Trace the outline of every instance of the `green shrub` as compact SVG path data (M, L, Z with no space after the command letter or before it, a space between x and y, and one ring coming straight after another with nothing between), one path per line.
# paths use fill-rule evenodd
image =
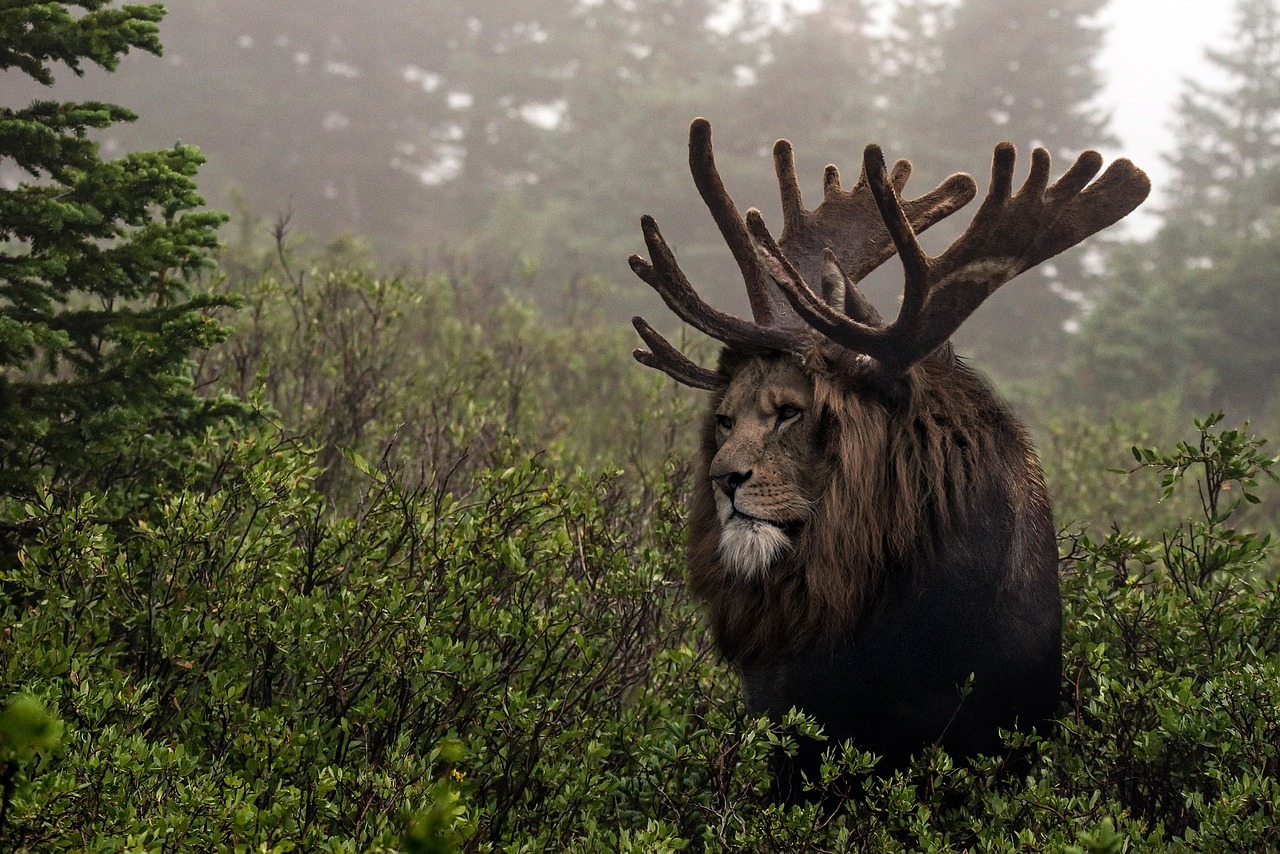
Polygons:
M1269 850L1280 840L1280 785L1280 617L1273 564L1269 563L1270 538L1232 527L1241 506L1258 503L1257 480L1275 478L1276 459L1264 454L1261 442L1239 431L1221 428L1221 414L1197 422L1196 443L1181 443L1171 452L1134 447L1136 461L1161 473L1161 497L1171 496L1194 476L1199 516L1149 538L1116 530L1097 542L1082 537L1076 544L1080 564L1068 582L1071 686L1077 699L1063 726L1069 744L1087 734L1075 779L1091 781L1139 822L1206 850Z
M22 692L41 699L66 723L62 749L21 770L2 833L19 850L772 850L1273 850L1279 832L1280 616L1267 540L1232 528L1233 515L1274 465L1254 440L1209 420L1197 440L1168 453L1139 449L1141 465L1159 470L1176 491L1191 474L1203 474L1201 518L1162 533L1086 535L1067 541L1067 687L1059 730L1042 738L1013 737L1009 755L959 768L941 753L924 756L908 773L866 784L839 813L769 804L767 767L771 752L788 747L787 729L743 716L735 677L710 653L698 613L681 585L683 474L675 467L654 493L622 477L557 474L536 461L408 486L384 465L349 457L364 486L350 513L339 513L314 489L317 456L266 434L207 449L202 474L126 528L100 521L99 497L46 494L22 507L22 522L38 532L0 577L4 599L0 697ZM837 793L869 759L835 749L824 785ZM1010 776L1017 749L1031 750L1031 767Z
M697 625L688 604L672 609L678 573L667 497L652 513L633 507L614 477L556 479L535 462L478 474L464 502L439 485L408 492L384 473L369 468L367 491L354 515L334 518L312 486L315 458L286 445L245 438L210 465L219 475L210 487L176 492L128 532L98 523L94 496L71 504L51 493L23 508L38 533L2 577L7 635L0 690L18 686L53 699L67 723L67 747L14 803L9 831L27 848L104 850L155 843L199 851L251 840L315 850L339 838L382 847L397 839L404 817L440 801L442 780L465 807L455 819L482 829L486 838L559 838L585 814L607 814L628 797L665 781L660 765L626 770L647 739L671 739L666 700L650 692L655 683L697 684L707 658L690 652ZM703 678L727 698L725 679Z
M343 243L303 257L286 247L283 225L277 225L278 250L273 256L252 242L232 248L219 290L242 301L242 307L225 321L235 329L227 343L201 357L199 383L245 398L261 393L282 429L318 445L322 470L317 486L337 501L347 502L358 488L350 470L340 465L344 448L397 465L413 483L452 471L462 481L478 469L504 467L531 452L543 453L558 466L600 468L623 464L630 476L650 488L673 450L686 455L695 438L687 427L701 401L693 392L635 367L633 332L625 322L605 323L576 308L559 320L538 312L519 293L519 280L499 281L441 275L390 277L378 275L361 262L359 251Z

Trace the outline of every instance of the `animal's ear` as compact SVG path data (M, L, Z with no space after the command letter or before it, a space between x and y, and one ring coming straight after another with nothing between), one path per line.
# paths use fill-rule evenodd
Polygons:
M858 398L866 404L880 406L891 412L899 412L909 405L911 398L911 377L909 372L890 373L880 370L876 362L860 357L853 361L843 358L848 353L836 350L833 355L835 359L826 363L822 371L823 376L817 382L830 384L834 392L842 396Z
M909 407L912 399L911 375L902 373L891 376L878 371L872 373L866 378L864 388L868 389L870 394L874 395L878 403L891 412L896 413L904 411Z

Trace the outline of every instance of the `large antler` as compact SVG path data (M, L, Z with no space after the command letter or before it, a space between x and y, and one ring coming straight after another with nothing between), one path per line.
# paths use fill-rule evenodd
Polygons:
M699 117L690 126L690 167L694 181L743 273L754 323L718 311L701 300L688 282L652 218L645 216L641 223L652 263L634 255L628 260L633 270L662 296L667 305L685 322L730 346L779 350L797 349L810 332L778 277L777 260L784 257L790 285L803 284L805 274L814 277L822 270L844 269L852 275L824 279L824 307L849 314L859 323L880 325L879 315L856 287L857 280L896 252L896 238L880 216L878 199L865 171L851 191L841 190L839 170L828 165L824 183L824 201L813 211L807 211L802 204L790 143L782 139L775 145L774 157L782 198L784 225L780 248L767 238L771 251L762 253L760 243L747 222L759 214L751 209L744 220L726 190L715 166L709 122ZM690 361L638 316L632 322L651 350L635 350L636 360L664 371L681 383L705 389L719 387L725 378ZM973 180L967 175L953 175L927 195L901 204L901 212L915 231L922 231L968 202L977 193ZM910 163L899 160L887 180L897 200L911 172ZM836 267L822 259L829 248Z
M1019 274L1122 219L1147 197L1151 186L1148 177L1127 159L1116 160L1096 182L1089 183L1102 167L1100 154L1086 150L1057 182L1049 186L1050 156L1042 147L1034 151L1028 177L1016 195L1011 191L1016 149L1006 141L995 148L990 189L968 229L943 254L931 258L921 248L877 146L868 146L864 155L864 173L904 265L905 279L903 302L897 320L887 326L844 315L826 299L817 296L770 235L759 215L748 215L748 226L761 248L760 262L812 328L839 345L874 358L887 373L899 373L937 349L992 292Z
M827 165L824 176L824 199L814 211L804 209L795 171L791 144L783 138L774 145L775 168L780 186L784 223L779 245L788 260L806 281L817 281L822 273L825 252L832 252L851 283L855 284L893 255L897 248L882 219L877 201L864 168L853 188L843 192L839 170L833 165ZM904 213L916 232L921 232L965 205L976 195L976 184L968 174L954 174L924 196L902 203ZM905 159L895 162L887 180L899 197L912 171L911 163ZM850 293L862 302L866 299L855 289ZM866 309L875 314L868 302Z

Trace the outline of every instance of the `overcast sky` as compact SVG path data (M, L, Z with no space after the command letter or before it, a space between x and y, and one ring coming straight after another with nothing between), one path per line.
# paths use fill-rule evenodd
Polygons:
M1112 112L1112 126L1121 143L1116 149L1102 151L1109 158L1126 155L1151 175L1156 192L1147 209L1160 204L1160 189L1167 182L1169 171L1163 159L1171 144L1171 128L1182 79L1205 75L1211 67L1203 60L1205 47L1225 48L1234 4L1231 0L1111 0L1100 19L1106 34L1106 46L1099 60L1106 87L1100 99ZM1156 226L1153 215L1140 210L1124 222L1134 235L1146 235ZM818 7L820 0L791 0L800 9Z
M1170 148L1173 113L1183 78L1205 75L1210 67L1204 61L1204 47L1223 48L1231 24L1229 0L1113 0L1101 19L1107 31L1107 46L1100 60L1107 87L1102 99L1112 110L1113 128L1121 141L1120 150L1104 152L1110 156L1126 155L1150 174L1158 194L1169 173L1162 158ZM1150 227L1140 217L1133 225Z

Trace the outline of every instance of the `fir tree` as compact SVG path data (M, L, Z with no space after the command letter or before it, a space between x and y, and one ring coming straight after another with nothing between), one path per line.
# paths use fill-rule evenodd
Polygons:
M23 176L0 190L0 495L24 495L45 477L64 486L135 484L152 479L163 469L166 441L203 429L224 407L199 397L192 385L190 355L220 340L224 331L206 310L224 302L192 291L193 276L208 264L224 214L204 210L192 179L203 160L197 148L177 142L171 149L103 160L92 133L136 117L123 107L98 102L73 103L39 100L24 107L0 106L0 169ZM159 55L158 23L165 12L160 5L111 7L109 0L73 0L69 2L16 2L0 7L0 70L22 73L49 87L57 66L81 76L85 62L113 71L122 56L135 49Z
M1086 319L1077 352L1092 381L1080 388L1085 398L1131 397L1135 390L1147 393L1165 389L1198 411L1225 406L1234 416L1272 416L1280 402L1280 360L1274 343L1280 312L1276 298L1280 224L1280 0L1235 0L1232 28L1221 49L1206 50L1214 82L1186 79L1176 118L1171 193L1164 212L1165 222L1153 240L1124 252L1113 273L1105 298Z
M1033 147L1044 146L1055 157L1054 175L1060 175L1081 151L1113 142L1106 115L1097 102L1103 84L1094 62L1103 44L1103 32L1094 21L1106 0L1054 0L1048 3L1025 0L966 0L958 4L936 0L903 0L897 4L884 54L886 125L903 146L891 153L914 160L919 168L912 180L917 193L955 171L970 172L984 189L995 144L1006 139L1017 145L1021 174L1025 174ZM1033 377L1052 367L1063 357L1068 342L1064 327L1077 313L1076 298L1091 288L1080 260L1097 242L1056 257L995 295L956 338L961 350L1002 375ZM939 251L974 214L965 208L925 236Z
M1275 0L1237 0L1227 49L1205 51L1207 59L1216 72L1214 84L1192 79L1185 80L1177 120L1174 152L1169 159L1175 173L1161 248L1178 263L1214 252L1213 245L1257 235L1280 203L1280 33L1280 3Z

